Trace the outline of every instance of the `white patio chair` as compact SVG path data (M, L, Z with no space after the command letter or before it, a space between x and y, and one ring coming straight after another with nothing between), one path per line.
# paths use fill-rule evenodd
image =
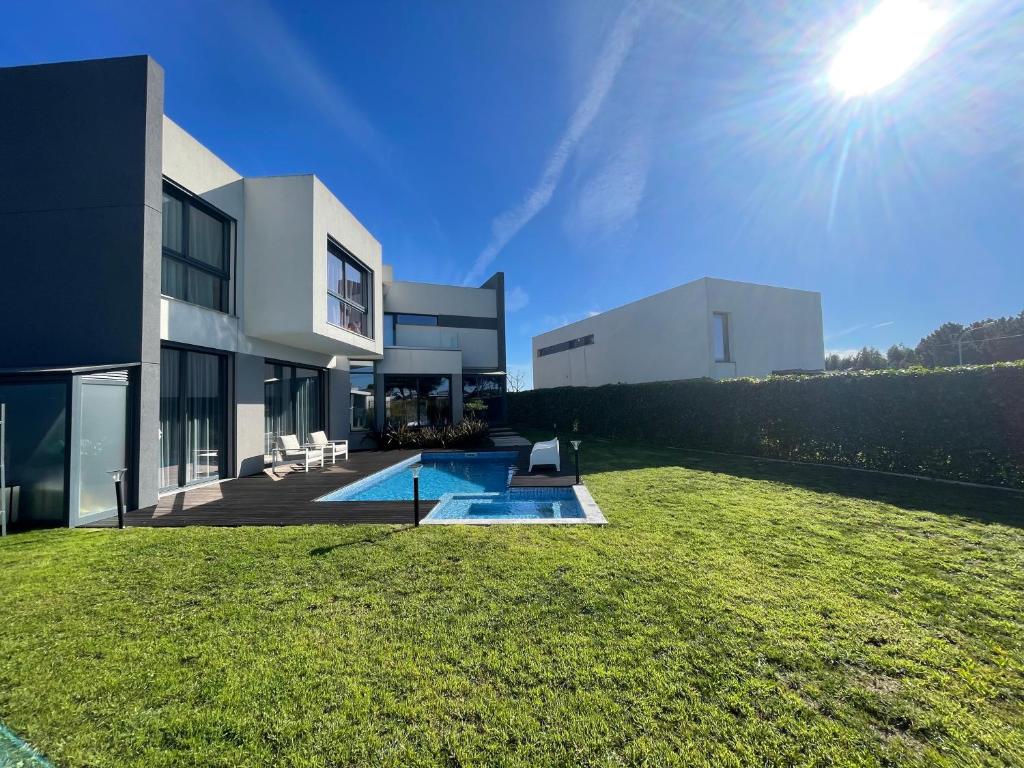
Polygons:
M319 464L320 468L324 468L324 453L322 449L300 445L297 436L293 435L280 435L277 439L277 446L275 450L275 460L272 465L276 469L276 458L279 457L285 461L298 461L303 465L304 471L308 472L311 465Z
M535 466L544 465L555 465L556 471L560 471L560 457L559 442L556 437L554 440L538 442L533 445L530 455L528 472L532 472Z
M338 455L348 460L348 440L329 440L325 431L314 431L311 434L308 446L322 450L325 454L330 456L333 465Z

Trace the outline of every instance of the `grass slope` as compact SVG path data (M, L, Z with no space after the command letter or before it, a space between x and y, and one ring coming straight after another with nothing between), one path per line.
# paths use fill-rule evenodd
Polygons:
M0 719L64 766L626 765L1024 765L1024 497L831 470L604 444L585 441L585 478L612 525L605 527L337 527L37 532L0 541Z

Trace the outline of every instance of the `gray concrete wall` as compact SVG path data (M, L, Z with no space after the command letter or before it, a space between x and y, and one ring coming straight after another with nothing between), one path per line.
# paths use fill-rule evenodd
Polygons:
M156 502L158 431L163 71L150 57L133 57L0 69L0 170L0 240L3 244L3 274L0 280L0 324L9 331L0 335L0 360L3 367L79 365L142 362L135 384L133 446L138 462L129 475L130 499L142 506Z
M239 477L263 472L264 462L265 407L264 386L264 357L236 353L235 358L234 396L235 402L235 471Z

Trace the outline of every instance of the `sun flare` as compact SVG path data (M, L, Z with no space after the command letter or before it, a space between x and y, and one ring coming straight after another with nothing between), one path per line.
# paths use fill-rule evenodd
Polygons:
M947 20L947 14L930 6L922 0L884 0L870 12L864 16L844 38L827 74L830 84L847 98L867 95L887 86L896 81L921 59L935 35Z

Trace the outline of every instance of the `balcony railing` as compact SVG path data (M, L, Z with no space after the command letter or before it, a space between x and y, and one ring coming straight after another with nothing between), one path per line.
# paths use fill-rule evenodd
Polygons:
M436 349L455 350L460 349L460 341L458 332L449 329L425 326L405 326L399 325L396 330L394 346L427 349Z

